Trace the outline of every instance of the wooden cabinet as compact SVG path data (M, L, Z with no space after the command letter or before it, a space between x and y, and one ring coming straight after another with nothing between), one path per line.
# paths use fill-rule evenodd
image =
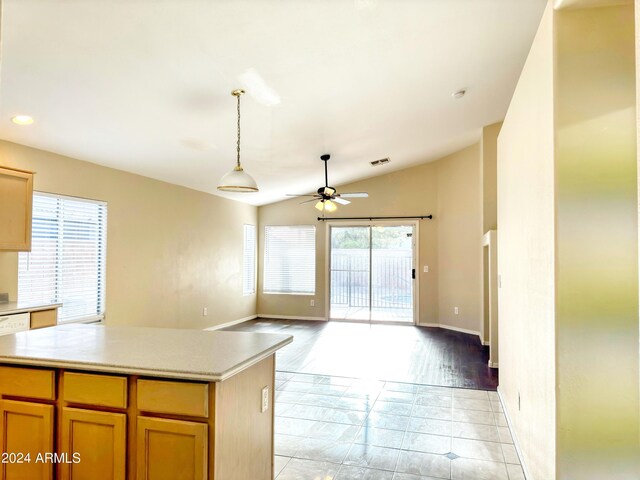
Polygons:
M127 377L73 372L63 372L64 379L63 398L66 403L77 404L123 409L127 407Z
M85 372L55 368L20 367L6 364L0 365L0 445L2 453L31 454L31 464L0 463L0 480L46 480L55 478L75 480L273 480L273 407L274 355L270 356L220 382L187 381L95 372ZM269 389L269 407L265 410L261 409L263 388ZM34 462L38 454L49 455L49 462Z
M49 405L9 400L0 400L0 451L14 457L7 458L8 462L0 464L0 480L48 480L53 478L54 463L50 461L46 462L43 457L37 456L49 452L54 452L54 407ZM26 462L27 454L30 458Z
M156 380L140 379L137 383L137 408L141 411L187 416L202 417L208 417L208 385L203 383L178 382L163 380Z
M55 371L47 369L24 368L18 367L0 366L0 395L4 396L23 397L32 399L55 400Z
M30 329L35 329L53 326L57 325L57 308L52 308L52 309L33 311L30 314Z
M198 423L179 420L144 417L138 417L137 432L137 480L207 480L207 424Z
M32 214L33 180L33 173L31 172L4 167L0 167L0 250L17 251L31 251Z
M60 478L64 480L124 480L126 476L126 415L122 413L103 412L72 408L63 408L60 426L61 432L59 450L68 461L61 463L60 472Z

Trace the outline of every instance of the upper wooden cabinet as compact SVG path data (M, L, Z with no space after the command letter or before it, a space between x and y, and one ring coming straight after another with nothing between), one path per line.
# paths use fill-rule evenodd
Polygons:
M33 180L33 173L31 172L4 167L0 167L0 251L31 251L32 214Z

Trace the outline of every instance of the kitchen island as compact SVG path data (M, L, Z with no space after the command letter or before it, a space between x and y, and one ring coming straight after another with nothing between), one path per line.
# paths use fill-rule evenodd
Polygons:
M275 352L292 341L292 336L243 332L207 331L90 325L62 325L0 337L0 439L3 458L0 470L0 479L126 479L271 480L273 476L273 420Z

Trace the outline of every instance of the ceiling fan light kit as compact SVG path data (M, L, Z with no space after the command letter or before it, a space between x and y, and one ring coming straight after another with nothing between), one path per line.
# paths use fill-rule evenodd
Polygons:
M325 211L330 213L336 211L337 209L337 205L333 202L330 200L323 200L325 199L318 201L314 207L320 211Z
M305 197L312 197L312 199L300 203L303 204L315 202L315 208L322 212L327 212L331 213L337 210L337 204L344 205L352 203L344 198L367 198L369 193L363 192L344 193L340 194L334 187L329 186L328 181L328 172L327 163L330 158L330 154L324 154L319 158L324 162L325 184L323 187L318 188L317 193L308 195L288 194L288 196Z
M237 98L237 154L236 165L232 171L224 175L220 181L217 188L222 191L246 193L258 192L257 182L252 177L243 170L240 160L240 97L246 92L242 89L236 89L230 93Z

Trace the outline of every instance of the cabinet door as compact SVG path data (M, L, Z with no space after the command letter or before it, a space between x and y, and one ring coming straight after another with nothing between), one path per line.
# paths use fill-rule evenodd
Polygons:
M53 463L41 461L45 454L54 452L53 444L54 430L54 406L48 405L7 400L0 400L0 447L3 454L16 454L12 457L8 455L7 459L8 463L2 463L0 470L0 480L49 480L53 478ZM30 462L18 463L22 458L23 461L28 453Z
M207 424L184 421L143 417L137 417L137 480L205 480L207 476Z
M32 203L33 189L33 173L0 167L0 250L27 251L31 250Z
M61 479L86 480L124 480L126 468L126 414L103 412L71 408L63 408L61 424L61 442L59 450L68 461L60 466Z

